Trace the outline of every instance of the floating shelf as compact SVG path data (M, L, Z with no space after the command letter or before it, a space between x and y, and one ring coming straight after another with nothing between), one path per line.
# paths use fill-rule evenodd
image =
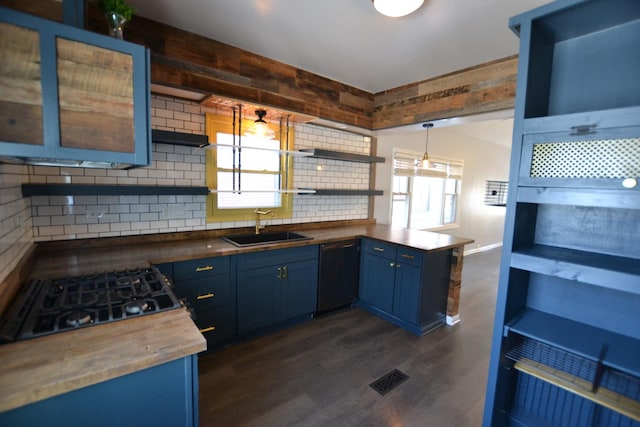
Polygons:
M299 194L307 194L319 196L337 195L340 196L372 196L383 195L383 190L362 190L340 189L298 189L300 190Z
M56 196L79 195L208 195L209 189L205 187L171 186L151 186L129 185L103 185L81 184L22 184L22 193L23 197L38 196Z
M386 158L373 156L327 150L312 148L314 149L303 149L299 150L300 152L307 153L314 158L318 158L336 160L355 162L370 163L384 163Z
M210 145L208 141L207 135L193 134L152 129L152 143L162 143L194 147L198 147L198 148Z
M636 294L640 294L640 261L636 259L568 249L543 245L534 245L514 250L511 259L511 267L566 279Z

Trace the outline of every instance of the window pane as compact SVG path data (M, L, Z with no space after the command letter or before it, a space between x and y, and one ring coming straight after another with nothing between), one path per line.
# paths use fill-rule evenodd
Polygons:
M456 194L457 192L458 185L458 180L456 179L450 179L450 178L445 180L445 193L450 194Z
M408 227L409 207L409 196L405 194L393 194L392 199L392 227Z
M433 227L442 224L441 219L443 199L444 180L442 178L420 177L414 177L412 197L412 204L410 222L410 228L415 228L419 229Z
M217 196L218 204L218 208L223 209L237 208L274 207L279 207L281 203L280 193L267 191L279 188L280 175L264 174L255 174L243 172L241 176L241 188L245 188L253 190L262 190L266 192L244 192L239 194L230 192L219 192ZM233 187L233 174L229 172L218 172L217 176L218 180L218 191L232 191ZM236 173L236 188L238 185L238 178Z
M266 171L279 172L280 166L280 157L278 151L267 151L263 149L280 150L279 141L275 140L268 140L252 137L242 137L242 149L235 148L235 167L241 166L242 170ZM217 168L232 169L234 165L234 151L232 147L217 147ZM233 135L224 133L218 133L216 137L218 145L233 145ZM252 147L263 148L258 150L251 149ZM236 146L239 140L236 136Z
M409 191L409 177L405 176L394 176L393 179L393 187L392 191L395 193L408 193Z
M456 195L448 194L446 196L445 194L444 205L443 220L443 224L450 224L455 223L456 219L456 203L457 199Z

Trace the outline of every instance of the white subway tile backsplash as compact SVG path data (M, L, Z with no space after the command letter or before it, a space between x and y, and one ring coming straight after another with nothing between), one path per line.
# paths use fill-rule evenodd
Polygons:
M77 196L70 198L41 196L22 199L16 184L16 199L23 203L27 201L34 207L31 214L34 240L38 241L157 233L192 230L208 230L237 227L251 227L254 221L206 223L206 196ZM151 167L126 170L87 169L44 167L13 167L0 169L1 182L9 180L23 181L6 172L10 170L24 171L24 177L31 182L48 182L120 185L205 186L205 150L197 148L153 143L153 161ZM368 164L355 163L296 156L294 160L294 186L301 188L341 188L368 189L370 168ZM364 196L294 196L293 218L267 221L267 225L368 218L368 198ZM198 103L159 95L152 95L152 127L205 134L205 114ZM295 125L295 149L318 148L368 154L371 146L371 138L309 124ZM27 206L26 215L31 215Z

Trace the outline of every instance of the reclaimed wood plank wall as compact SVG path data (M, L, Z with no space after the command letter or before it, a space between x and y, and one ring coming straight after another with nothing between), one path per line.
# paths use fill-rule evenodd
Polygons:
M151 77L152 83L243 100L253 103L302 113L336 122L373 130L394 127L439 119L463 116L512 108L514 104L517 68L517 57L513 56L374 94L323 77L207 38L140 17L136 16L125 27L124 35L126 40L145 45L151 50ZM59 0L37 1L0 0L0 4L58 21ZM106 21L93 3L89 3L87 25L90 30L107 34ZM43 3L56 5L53 14Z

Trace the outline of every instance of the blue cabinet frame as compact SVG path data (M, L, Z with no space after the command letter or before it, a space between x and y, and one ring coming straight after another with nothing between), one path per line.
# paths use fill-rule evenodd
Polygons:
M54 164L60 160L71 166L81 165L83 161L118 168L126 168L132 166L148 166L151 162L150 95L150 57L148 49L142 46L22 13L9 9L0 7L0 21L35 31L39 34L40 69L42 92L42 109L43 145L27 144L9 141L0 141L0 157L7 159L31 159L40 163L48 161ZM60 143L60 127L56 41L58 37L91 45L131 55L133 62L133 98L134 148L132 153L93 149L84 149L64 147Z

